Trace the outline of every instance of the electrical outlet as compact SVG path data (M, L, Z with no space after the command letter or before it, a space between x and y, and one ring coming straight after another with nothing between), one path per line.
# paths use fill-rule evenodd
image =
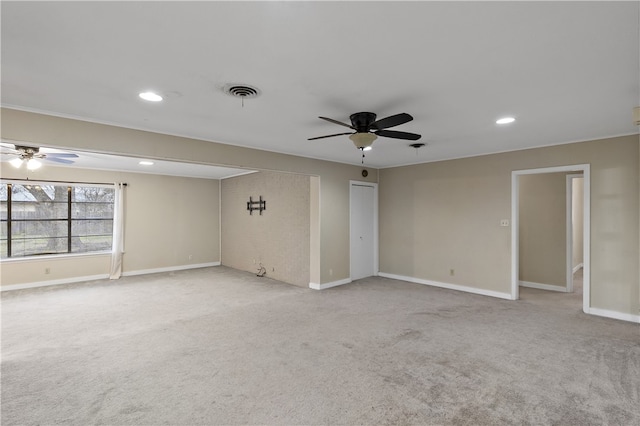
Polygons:
M502 219L500 222L500 226L504 227L508 227L509 225L509 220L507 219Z
M193 255L190 254L188 257L189 260L192 260L193 256Z
M450 276L454 276L455 275L455 271L454 269L450 269Z
M329 269L329 275L332 276L333 274L333 270L331 269Z

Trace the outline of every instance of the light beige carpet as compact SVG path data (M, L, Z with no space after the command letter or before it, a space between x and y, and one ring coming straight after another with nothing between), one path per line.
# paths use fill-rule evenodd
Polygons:
M560 425L640 425L640 325L582 314L579 295L542 293L538 290L522 289L522 301L508 301L380 278L371 278L323 291L299 288L224 267L211 268L13 292L2 293L2 425L68 424L151 425L291 424Z

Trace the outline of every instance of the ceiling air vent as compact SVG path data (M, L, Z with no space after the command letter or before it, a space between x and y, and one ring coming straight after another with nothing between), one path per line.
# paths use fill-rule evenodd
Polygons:
M242 99L249 98L253 98L258 97L260 93L259 89L248 85L240 84L229 84L224 87L224 92L232 96L242 98Z

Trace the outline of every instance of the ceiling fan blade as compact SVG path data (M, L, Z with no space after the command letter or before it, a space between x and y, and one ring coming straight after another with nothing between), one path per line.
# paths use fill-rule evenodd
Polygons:
M340 125L356 130L353 126L336 120L329 118L320 116L319 118L330 122L336 124Z
M43 158L48 161L64 164L73 164L74 162L75 161L68 160L61 158L51 157L47 156L47 157Z
M372 130L379 130L397 126L408 122L414 119L412 116L406 113L401 113L395 115L384 118L376 121L370 125Z
M413 133L397 131L387 130L381 130L374 132L376 135L386 137L399 139L412 140L417 140L421 138L421 135Z
M47 158L77 158L78 156L77 154L69 153L46 153Z
M317 137L310 138L307 140L315 140L319 139L332 137L346 135L350 135L354 133L352 132L348 132L346 133L341 133L329 135Z

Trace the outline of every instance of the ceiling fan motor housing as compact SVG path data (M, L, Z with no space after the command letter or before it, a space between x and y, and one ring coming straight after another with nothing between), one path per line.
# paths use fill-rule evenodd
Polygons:
M350 118L352 124L358 133L364 133L369 132L371 128L371 124L375 122L377 117L375 113L367 112L359 112L351 115Z
M20 157L24 159L32 158L39 153L39 148L30 147L17 145L14 145L16 150L20 152Z

